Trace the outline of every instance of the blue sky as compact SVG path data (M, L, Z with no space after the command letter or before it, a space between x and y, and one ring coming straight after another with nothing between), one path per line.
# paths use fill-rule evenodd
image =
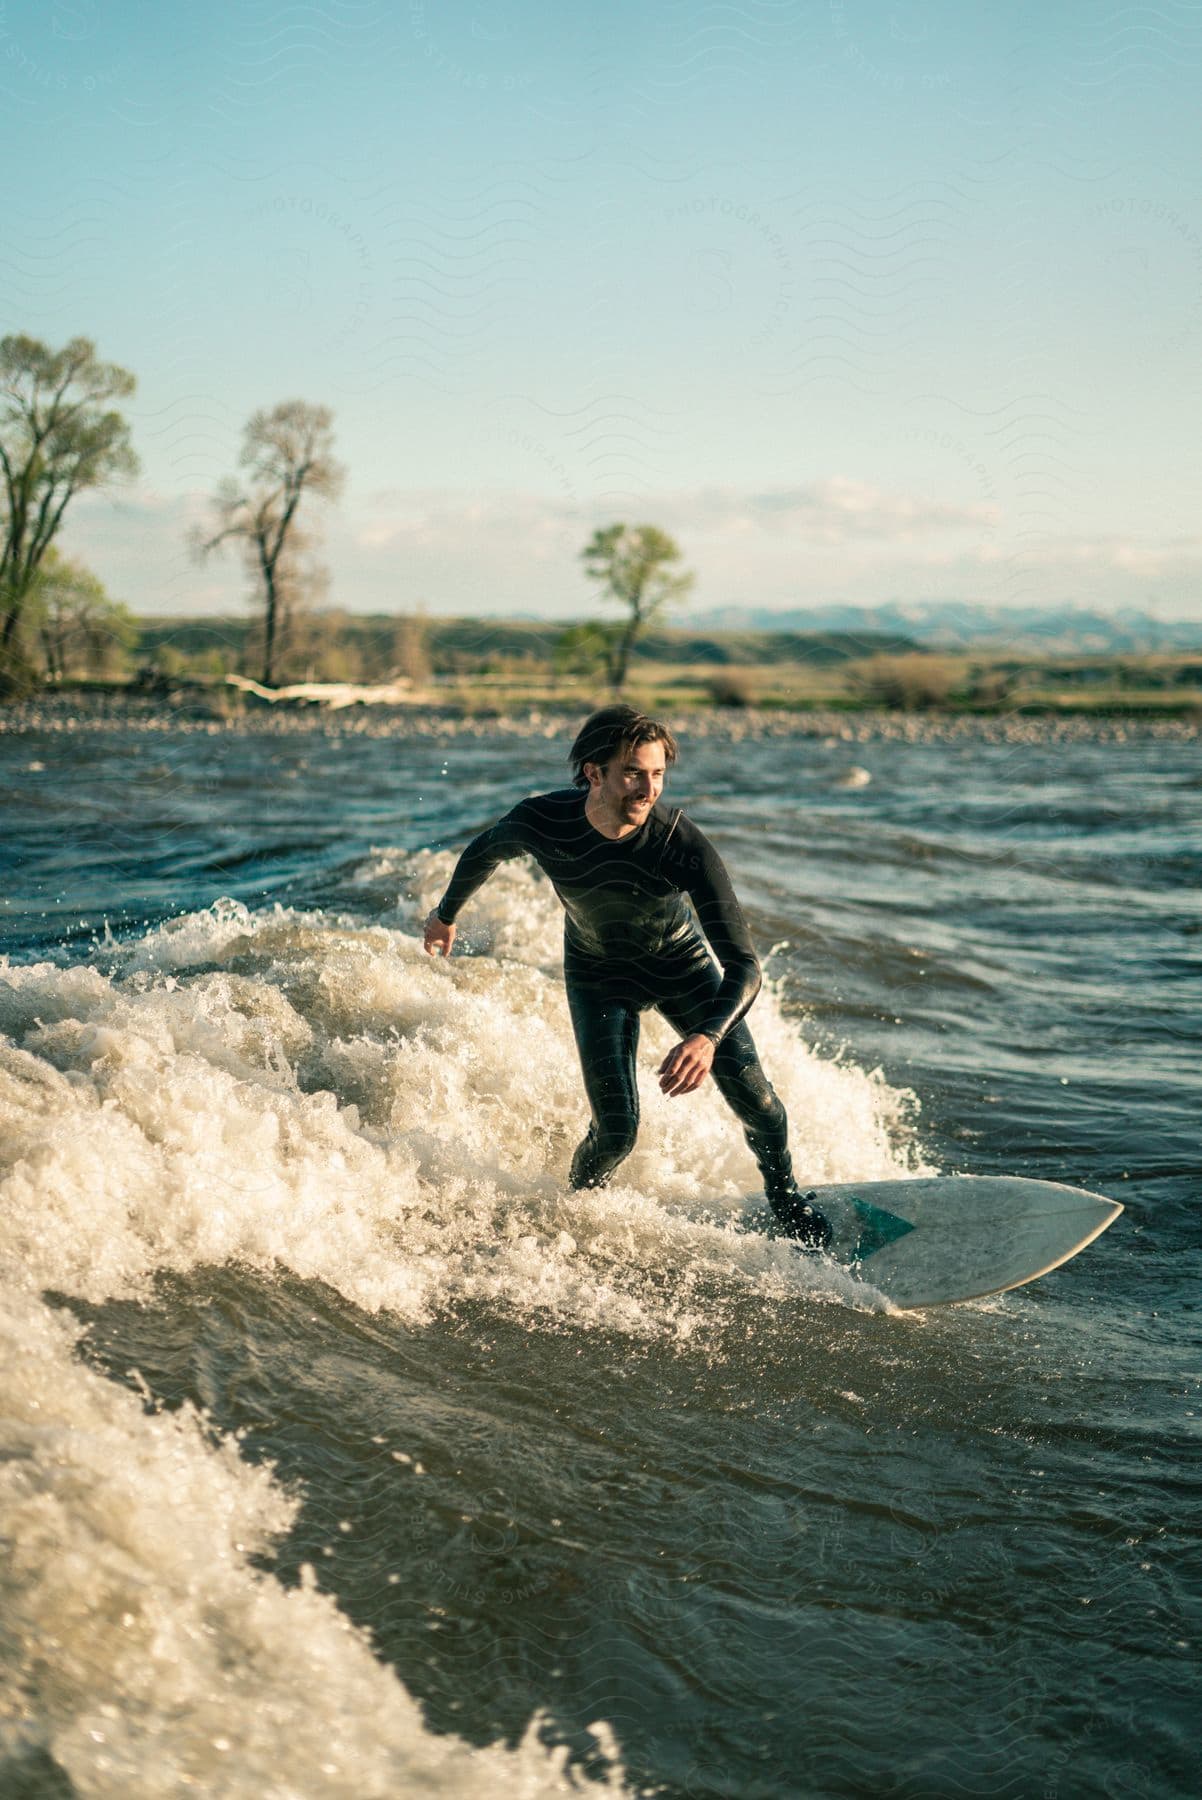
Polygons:
M354 609L582 615L592 604L577 555L596 523L651 520L675 532L698 575L696 608L948 597L994 605L1069 602L1202 617L1197 489L1202 335L1202 170L1196 121L1202 28L1198 4L979 7L928 0L703 0L597 6L361 0L184 7L103 0L0 1L0 118L6 169L22 171L0 251L2 325L58 343L82 332L139 377L131 417L144 471L134 487L76 505L64 541L138 611L202 612L241 606L246 586L235 560L194 565L184 535L235 458L249 412L294 395L331 406L349 483L324 523L331 602Z

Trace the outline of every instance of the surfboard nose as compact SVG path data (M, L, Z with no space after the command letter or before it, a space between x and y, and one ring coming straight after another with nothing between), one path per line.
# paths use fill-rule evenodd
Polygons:
M943 1176L818 1187L814 1200L835 1226L831 1253L897 1306L913 1309L985 1297L1028 1283L1069 1261L1115 1222L1124 1209L1122 1203L1082 1188L1030 1178L987 1176Z

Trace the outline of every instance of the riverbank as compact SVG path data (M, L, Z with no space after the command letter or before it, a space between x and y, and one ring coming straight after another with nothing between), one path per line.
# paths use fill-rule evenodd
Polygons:
M142 621L137 649L124 662L73 666L54 691L59 697L108 695L120 706L156 701L174 716L224 719L237 713L292 708L411 710L452 717L507 720L535 711L583 716L610 690L587 626L513 620L358 618L330 613L306 616L303 632L280 662L273 685L259 682L263 659L254 646L251 620ZM937 646L879 632L720 631L708 632L647 631L631 660L622 692L643 711L680 720L695 714L878 712L997 716L1096 715L1111 718L1202 718L1202 647L1141 649L1055 642ZM38 704L47 697L31 680L29 687L8 686L10 698Z
M45 733L183 733L276 737L331 736L369 738L558 737L575 730L591 699L553 708L520 705L504 712L465 713L457 706L412 702L399 706L347 707L332 711L313 705L223 711L218 704L223 696L190 689L155 695L106 688L68 692L43 692L0 708L0 734ZM1097 709L993 712L816 707L795 710L711 707L673 714L670 706L663 708L691 739L727 742L797 737L850 743L889 741L908 743L1120 743L1128 741L1197 742L1202 724L1201 713L1102 712Z

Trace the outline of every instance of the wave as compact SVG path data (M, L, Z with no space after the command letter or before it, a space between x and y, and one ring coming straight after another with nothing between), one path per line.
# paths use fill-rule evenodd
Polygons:
M426 1730L415 1702L309 1575L287 1588L265 1567L298 1507L268 1467L253 1467L192 1408L166 1414L77 1360L78 1326L45 1303L46 1290L90 1302L149 1295L156 1275L233 1262L323 1281L365 1311L385 1310L414 1325L473 1302L538 1325L692 1343L747 1298L871 1304L871 1297L743 1226L755 1166L717 1095L694 1096L687 1111L648 1088L640 1146L609 1192L567 1193L566 1164L586 1121L558 960L559 912L548 888L519 867L501 870L473 907L466 953L443 965L424 957L414 926L445 883L450 857L380 850L356 872L363 894L394 899L381 922L222 901L73 964L0 965L0 1343L8 1398L0 1465L5 1534L17 1548L4 1579L11 1669L0 1752L21 1779L56 1768L84 1793L150 1795L182 1781L227 1793L392 1794L418 1782L435 1792L573 1792L567 1765L538 1742L538 1720L517 1749L474 1750ZM754 1015L762 1056L792 1115L797 1162L813 1180L907 1173L909 1100L872 1074L815 1057L767 990ZM646 1023L648 1071L672 1039L656 1017Z

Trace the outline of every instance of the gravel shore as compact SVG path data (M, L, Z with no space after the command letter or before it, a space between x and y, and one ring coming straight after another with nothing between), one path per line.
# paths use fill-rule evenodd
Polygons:
M528 707L503 715L465 717L444 708L359 706L331 712L322 706L258 707L218 717L215 707L190 695L179 700L154 696L130 697L101 693L39 696L0 707L0 734L61 733L166 733L282 737L313 735L374 738L557 737L577 730L583 709L562 712ZM674 722L687 738L734 742L770 738L816 738L852 744L879 741L926 743L970 741L998 744L1198 740L1202 716L1156 718L1144 714L1118 715L1001 713L988 715L880 710L763 711L750 708L681 713Z

